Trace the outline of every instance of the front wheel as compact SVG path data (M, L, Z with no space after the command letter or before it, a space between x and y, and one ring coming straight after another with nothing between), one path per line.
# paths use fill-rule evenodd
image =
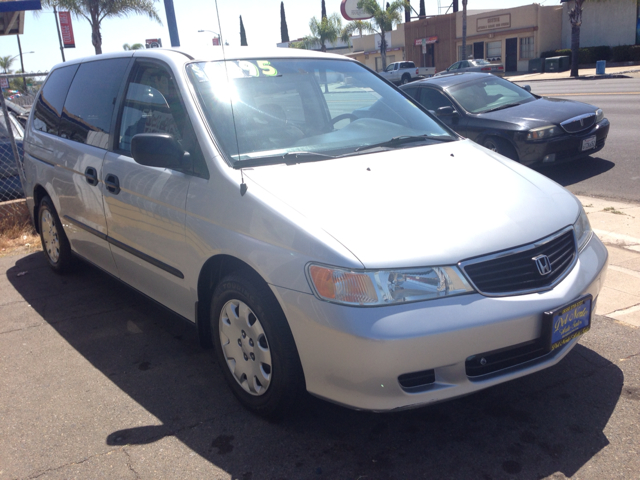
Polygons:
M73 267L74 263L70 245L52 201L47 195L41 199L38 211L38 222L42 246L46 257L52 269L58 273L63 273L68 271Z
M513 160L518 160L518 156L515 150L509 142L503 139L496 137L489 137L483 141L483 146L486 148L502 155Z
M269 418L279 418L289 411L304 388L304 379L294 340L283 312L267 285L253 274L233 273L222 280L214 292L211 309L211 329L216 358L227 382L235 395L246 408L259 415Z

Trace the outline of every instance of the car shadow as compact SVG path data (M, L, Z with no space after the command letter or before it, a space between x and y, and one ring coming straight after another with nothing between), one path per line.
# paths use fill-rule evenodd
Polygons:
M166 310L93 267L83 264L76 272L62 277L50 271L41 252L18 259L6 273L10 283L47 323L101 373L162 423L158 425L135 425L109 433L104 443L114 446L150 444L173 435L194 452L229 473L232 478L316 478L321 474L331 479L428 478L542 478L561 472L570 478L609 443L603 432L620 396L624 380L622 370L591 349L578 345L563 361L550 369L456 400L419 409L385 414L353 411L306 396L295 413L277 424L252 416L237 403L209 353L199 347L194 328Z
M581 159L555 165L536 167L535 170L565 187L576 184L588 179L602 174L614 168L615 163L602 158L589 156Z

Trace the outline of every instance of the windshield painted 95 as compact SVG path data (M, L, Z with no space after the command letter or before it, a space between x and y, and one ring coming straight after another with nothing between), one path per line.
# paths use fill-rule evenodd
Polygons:
M386 82L355 62L325 59L273 59L234 60L192 63L187 66L189 77L195 87L207 121L225 155L237 169L243 166L321 160L346 155L367 153L381 149L401 148L457 140L454 135Z

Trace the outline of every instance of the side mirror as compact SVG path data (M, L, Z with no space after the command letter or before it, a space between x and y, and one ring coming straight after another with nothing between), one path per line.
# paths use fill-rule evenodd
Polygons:
M453 115L457 113L452 106L442 106L444 107L439 107L436 111L436 115L439 116L449 116Z
M190 154L184 150L171 134L152 133L150 134L138 134L133 137L131 143L131 150L134 160L141 165L164 168L175 169L187 168L190 161Z
M526 85L523 87L527 92L531 92L531 88L530 85Z

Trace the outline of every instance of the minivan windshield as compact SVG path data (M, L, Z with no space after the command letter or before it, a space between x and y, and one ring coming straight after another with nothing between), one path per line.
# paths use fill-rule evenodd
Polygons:
M390 85L359 64L351 61L320 59L267 58L262 59L217 61L192 63L187 66L189 76L196 90L207 121L220 146L236 168L244 166L287 162L315 161L345 155L367 153L381 149L401 148L457 140L455 136Z

